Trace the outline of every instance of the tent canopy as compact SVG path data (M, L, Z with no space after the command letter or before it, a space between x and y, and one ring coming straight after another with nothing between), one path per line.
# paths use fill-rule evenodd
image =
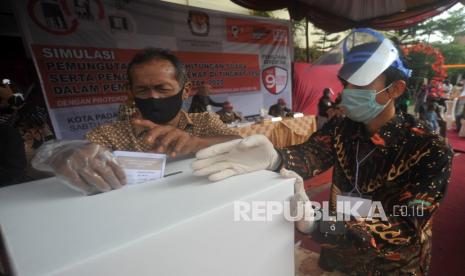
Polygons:
M357 27L367 27L382 30L391 30L402 29L415 24L419 23L448 9L460 1L459 0L385 0L383 1L363 0L270 0L230 0L243 7L255 10L268 11L287 8L292 19L299 20L306 18L317 27L329 33L338 32ZM464 4L465 0L460 0Z

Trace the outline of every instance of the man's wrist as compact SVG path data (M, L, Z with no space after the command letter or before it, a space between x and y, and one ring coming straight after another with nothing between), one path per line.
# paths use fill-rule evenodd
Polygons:
M209 146L208 140L201 137L196 136L192 136L191 139L192 139L191 142L194 146L194 148L193 152L196 152Z
M319 220L312 220L310 221L305 220L301 221L297 221L296 224L296 228L299 232L303 234L310 235L318 228L319 224Z

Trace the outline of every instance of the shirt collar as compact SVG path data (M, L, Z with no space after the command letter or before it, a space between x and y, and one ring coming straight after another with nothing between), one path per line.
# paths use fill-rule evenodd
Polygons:
M374 145L388 148L395 147L399 146L402 140L406 136L405 132L409 129L414 128L421 128L423 127L418 125L412 120L407 120L405 114L401 113L397 113L394 117L379 129L379 131L371 135L366 131L365 125L359 122L357 129L353 138L358 138L371 141Z
M192 120L189 116L188 113L183 110L180 111L181 115L181 116L177 126L177 128L184 130L188 129L193 125L193 121Z
M379 131L371 135L370 139L372 143L378 146L385 147L393 147L399 145L399 143L404 136L403 133L405 129L405 119L403 113L397 113L394 117L379 129Z
M371 136L370 139L374 144L383 147L387 147L391 148L400 146L402 142L410 132L421 134L427 133L425 125L421 122L415 119L412 115L399 112L388 123L381 127L379 131Z

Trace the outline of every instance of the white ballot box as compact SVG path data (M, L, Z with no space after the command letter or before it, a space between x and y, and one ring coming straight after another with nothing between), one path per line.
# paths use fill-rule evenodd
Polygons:
M190 167L191 159L166 164L166 174L183 171L161 179L132 186L126 186L122 189L92 196L85 196L63 185L56 177L0 189L0 231L13 275L148 275L152 276L185 275L252 275L277 276L294 275L294 240L293 223L286 221L282 214L273 216L271 221L235 221L234 209L238 202L287 201L293 194L293 179L284 179L274 172L262 171L234 177L218 182L209 182L207 178L193 176Z

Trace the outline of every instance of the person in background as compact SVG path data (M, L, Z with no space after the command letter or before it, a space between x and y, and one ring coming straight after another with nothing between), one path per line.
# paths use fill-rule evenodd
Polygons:
M439 135L443 137L446 137L447 128L447 124L443 117L444 116L443 113L442 108L438 105L437 104L435 110L438 124L439 130Z
M419 117L420 114L424 114L426 111L426 103L428 95L428 86L424 84L421 87L419 92L416 97L415 103L415 107L414 109L416 115L417 113Z
M289 113L292 111L287 107L287 103L286 102L283 98L279 98L276 104L272 105L269 109L269 110L268 114L275 117L284 117Z
M184 66L174 54L167 50L155 48L149 48L137 53L129 64L127 69L130 91L130 95L133 99L140 116L131 120L117 121L113 123L99 126L85 135L87 140L57 141L46 143L40 147L32 162L36 169L53 172L64 179L73 187L87 194L110 191L122 187L126 182L125 174L111 152L115 150L164 153L174 157L190 154L214 144L241 138L235 131L227 127L215 113L206 112L189 114L182 110L182 102L188 97L190 90L190 83L186 81L186 74Z
M330 97L333 93L331 89L326 87L323 91L323 95L320 99L318 103L318 108L317 125L317 129L321 129L321 128L329 119L329 117L328 110L334 107L334 103L332 102Z
M211 85L206 84L202 84L198 89L197 94L193 96L191 104L189 111L189 113L199 113L206 112L207 110L207 106L209 105L217 107L222 107L224 103L225 102L221 103L213 101L210 97Z
M434 102L430 102L427 107L425 115L425 119L431 131L435 133L439 133L439 129L438 118L436 111L437 106L436 105Z
M45 103L35 101L29 97L27 97L25 102L17 113L17 119L15 125L19 132L23 138L25 145L26 154L28 158L28 161L30 161L35 151L45 142L54 139L54 135L49 125L48 118L48 113L44 104ZM37 89L33 93L41 93L41 91ZM38 85L34 85L34 87L38 87Z
M296 179L295 184L299 187L291 201L291 210L302 210L300 218L296 223L296 228L321 244L319 266L327 271L341 272L345 275L427 275L432 251L432 218L444 198L450 178L453 153L444 138L424 130L424 126L411 115L396 111L394 101L403 94L412 71L405 67L400 55L401 53L390 40L374 30L362 28L354 30L343 42L344 62L337 74L344 86L341 104L346 117L335 117L326 123L323 128L313 133L307 141L301 144L278 149L263 135L253 135L238 141L232 141L203 149L196 154L197 160L191 164L196 176L207 175L212 182L232 176L265 169L280 172L282 176ZM333 167L333 176L327 213L334 216L334 221L328 218L315 216L316 212L303 188L303 179L309 179ZM383 210L385 216L370 216L369 208L375 203L382 206L371 211L378 214ZM345 219L334 215L342 210L348 215ZM359 204L369 205L363 215ZM401 214L398 209L411 210ZM359 207L356 211L348 210L355 206ZM369 37L376 41L366 43ZM346 45L354 45L350 50ZM319 209L319 213L327 211Z
M225 124L229 124L234 122L237 121L242 121L243 119L239 114L235 112L232 104L228 101L224 102L222 109L217 112L216 113L220 116L220 120L224 122Z
M451 97L451 93L452 93L453 86L450 82L449 79L445 79L443 83L443 87L441 88L443 88L444 96L448 99L452 98Z
M439 108L439 114L443 114L447 111L447 107L445 102L447 99L445 96L442 85L441 83L433 79L430 83L430 92L429 92L427 101L430 102L434 102L437 104L437 108ZM426 109L428 106L427 104Z
M465 105L463 105L462 108L461 114L460 112L456 117L456 131L459 132L461 131L462 125L462 120L465 120Z
M0 85L0 124L4 124L12 126L16 123L16 116L19 109L24 105L25 101L23 93L14 85L13 85L9 79L3 79Z
M461 125L460 120L460 118L463 108L465 108L465 86L463 81L460 81L457 86L457 92L455 96L456 99L457 97L457 102L455 107L454 114L456 119L457 131L460 131L460 128L458 126ZM457 124L458 121L458 125Z
M25 173L27 163L24 145L22 138L18 131L11 126L4 124L0 124L0 187L6 186L23 182L28 180Z
M50 177L50 174L39 172L31 167L30 162L36 150L45 142L54 138L53 132L50 129L47 121L48 115L45 107L28 97L31 93L24 95L22 91L8 80L4 80L4 84L0 88L0 97L2 100L0 104L0 124L10 126L15 129L15 133L19 133L22 138L23 150L26 156L27 166L25 172L27 176L22 178L24 181L38 179L46 177ZM33 91L33 88L38 86L32 85L29 91L40 93L42 92L38 90ZM13 135L11 130L8 135Z
M455 86L453 88L451 94L451 99L453 99L458 98L461 94L464 88L464 83L462 79L461 81L457 82Z

